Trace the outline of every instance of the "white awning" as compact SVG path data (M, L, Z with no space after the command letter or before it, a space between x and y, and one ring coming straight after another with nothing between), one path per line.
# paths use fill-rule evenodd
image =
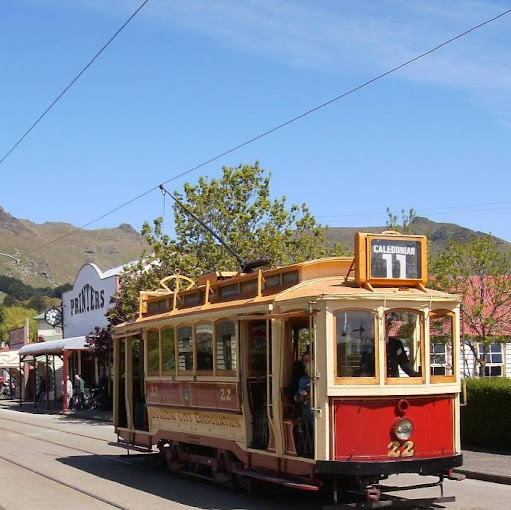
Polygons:
M0 369L7 368L19 368L19 359L18 350L14 350L10 351L4 351L0 352Z
M77 336L79 337L74 337L50 341L46 342L34 343L23 346L18 352L19 356L23 357L28 356L36 357L48 354L49 355L55 355L62 354L64 350L87 350L88 348L85 336Z

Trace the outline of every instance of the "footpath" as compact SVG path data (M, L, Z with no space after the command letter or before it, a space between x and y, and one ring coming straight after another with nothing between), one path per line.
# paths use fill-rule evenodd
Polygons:
M0 399L0 409L8 409L22 413L37 414L51 414L55 415L62 414L62 403L50 401L49 404L49 410L46 406L46 402L38 402L35 408L33 401L23 402L20 407L19 400ZM95 409L89 409L85 410L71 410L64 416L74 419L107 422L112 422L112 412Z
M462 467L455 470L458 473L465 475L469 478L503 484L511 485L511 453L500 453L484 451L468 450L463 450L464 459L464 463ZM54 402L50 402L50 409L46 409L46 403L38 403L35 408L32 402L24 402L21 407L18 400L4 400L0 399L0 408L9 409L23 413L40 414L62 414L62 408L61 403ZM93 409L91 410L72 410L65 416L71 419L79 419L85 421L91 421L112 422L112 412Z

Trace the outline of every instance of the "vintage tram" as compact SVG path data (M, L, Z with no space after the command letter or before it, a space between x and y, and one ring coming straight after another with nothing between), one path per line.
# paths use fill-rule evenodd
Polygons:
M459 297L427 288L427 249L425 237L386 232L382 234L357 234L355 257L333 257L248 273L217 272L203 275L197 283L178 274L164 278L159 289L141 293L139 318L115 327L114 423L120 442L156 449L169 470L213 479L222 483L271 483L308 491L327 487L335 498L340 490L359 490L372 502L379 500L382 480L393 474L410 473L439 476L438 484L463 462L460 450Z

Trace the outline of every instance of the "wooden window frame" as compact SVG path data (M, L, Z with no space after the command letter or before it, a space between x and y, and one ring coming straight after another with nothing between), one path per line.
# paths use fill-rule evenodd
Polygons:
M178 349L177 334L176 327L169 325L160 327L160 349L161 357L160 355L161 367L161 376L176 376L178 367ZM172 330L174 335L174 358L175 370L164 370L163 349L163 333L167 330Z
M440 309L430 310L429 319L431 324L431 318L435 316L450 316L452 320L452 357L453 365L452 370L453 374L449 376L441 375L433 375L431 369L431 358L429 358L429 370L431 383L435 384L436 383L455 382L458 368L458 360L457 343L455 340L457 336L458 332L455 320L456 316L454 312L450 310ZM429 347L430 353L433 344L431 336L431 327L429 327Z
M384 355L384 380L386 385L424 385L426 382L426 373L429 372L429 360L426 356L425 347L426 341L425 330L425 315L423 311L410 308L389 308L384 311L381 325L384 337L383 341ZM386 335L385 317L388 313L392 313L395 312L399 312L412 313L418 316L419 319L421 352L422 370L422 377L387 377L387 370L388 364L387 360Z
M193 332L194 354L194 367L196 375L206 376L210 376L214 375L215 359L215 329L214 322L210 320L202 320L193 324ZM198 327L205 324L210 325L211 327L211 333L212 355L212 368L209 370L198 370L198 348L197 335L196 331Z
M195 332L194 323L183 323L175 326L176 351L177 356L176 359L176 369L177 375L194 375L196 372L196 351ZM179 365L179 330L186 327L190 327L192 333L191 337L192 341L192 370L180 370Z
M380 326L378 317L378 313L376 309L372 309L356 307L351 308L339 309L332 312L333 316L334 326L333 333L334 331L334 383L340 385L379 385L380 381L379 358L380 360L380 333ZM375 376L369 377L338 376L337 373L338 362L337 357L337 314L345 312L365 312L373 315L374 322L375 344L374 348L375 352Z
M161 342L160 329L153 327L146 330L146 343L145 341L146 349L145 353L146 365L146 375L149 377L157 377L161 376ZM153 370L149 371L149 335L153 332L157 332L158 348L158 371Z
M215 376L232 377L236 377L238 373L240 360L239 357L239 342L238 325L238 321L236 321L231 318L221 318L216 320L213 324L214 328L213 333L214 361L214 372ZM228 322L234 324L234 330L236 350L236 369L234 370L219 369L217 363L217 325L224 322Z

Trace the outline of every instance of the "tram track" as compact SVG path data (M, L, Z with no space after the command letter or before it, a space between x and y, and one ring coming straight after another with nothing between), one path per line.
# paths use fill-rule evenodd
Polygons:
M80 493L88 497L92 498L109 506L115 508L122 510L130 510L130 509L106 498L101 497L74 484L65 482L55 477L0 454L0 459L8 463L65 487ZM72 451L94 456L113 462L120 463L132 467L136 467L146 469L145 466L103 454L84 449L79 447L66 444L46 438L37 437L30 433L27 433L4 426L0 426L0 430L25 438L67 449ZM18 420L2 417L0 421L7 421L13 423L26 425L33 428L50 430L72 436L95 440L104 443L108 442L100 438L79 433L66 431L53 427L30 423L22 420ZM1 506L0 510L5 510Z
M122 459L116 458L103 454L94 452L73 446L68 445L51 440L46 438L40 438L33 435L25 433L5 427L0 426L0 430L2 430L37 441L42 442L46 444L50 444L75 451L86 454L91 455L102 458L109 461L119 463L133 467L136 467L142 469L149 469L148 467L144 466L128 461ZM46 427L37 427L40 428L46 428L52 430L59 430ZM95 438L99 441L106 441ZM11 420L15 422L17 420Z
M71 432L60 429L54 427L50 427L43 425L31 423L26 421L20 420L15 420L11 418L7 418L1 415L0 416L0 422L3 420L27 425L45 429L57 431L57 432L80 437L97 440L98 441L105 442L105 439L76 432Z
M124 510L130 510L130 509L114 502L85 490L73 484L68 483L38 470L20 463L2 455L0 455L0 459L8 463L16 466L60 485L75 491L117 509ZM0 509L6 510L2 506Z

